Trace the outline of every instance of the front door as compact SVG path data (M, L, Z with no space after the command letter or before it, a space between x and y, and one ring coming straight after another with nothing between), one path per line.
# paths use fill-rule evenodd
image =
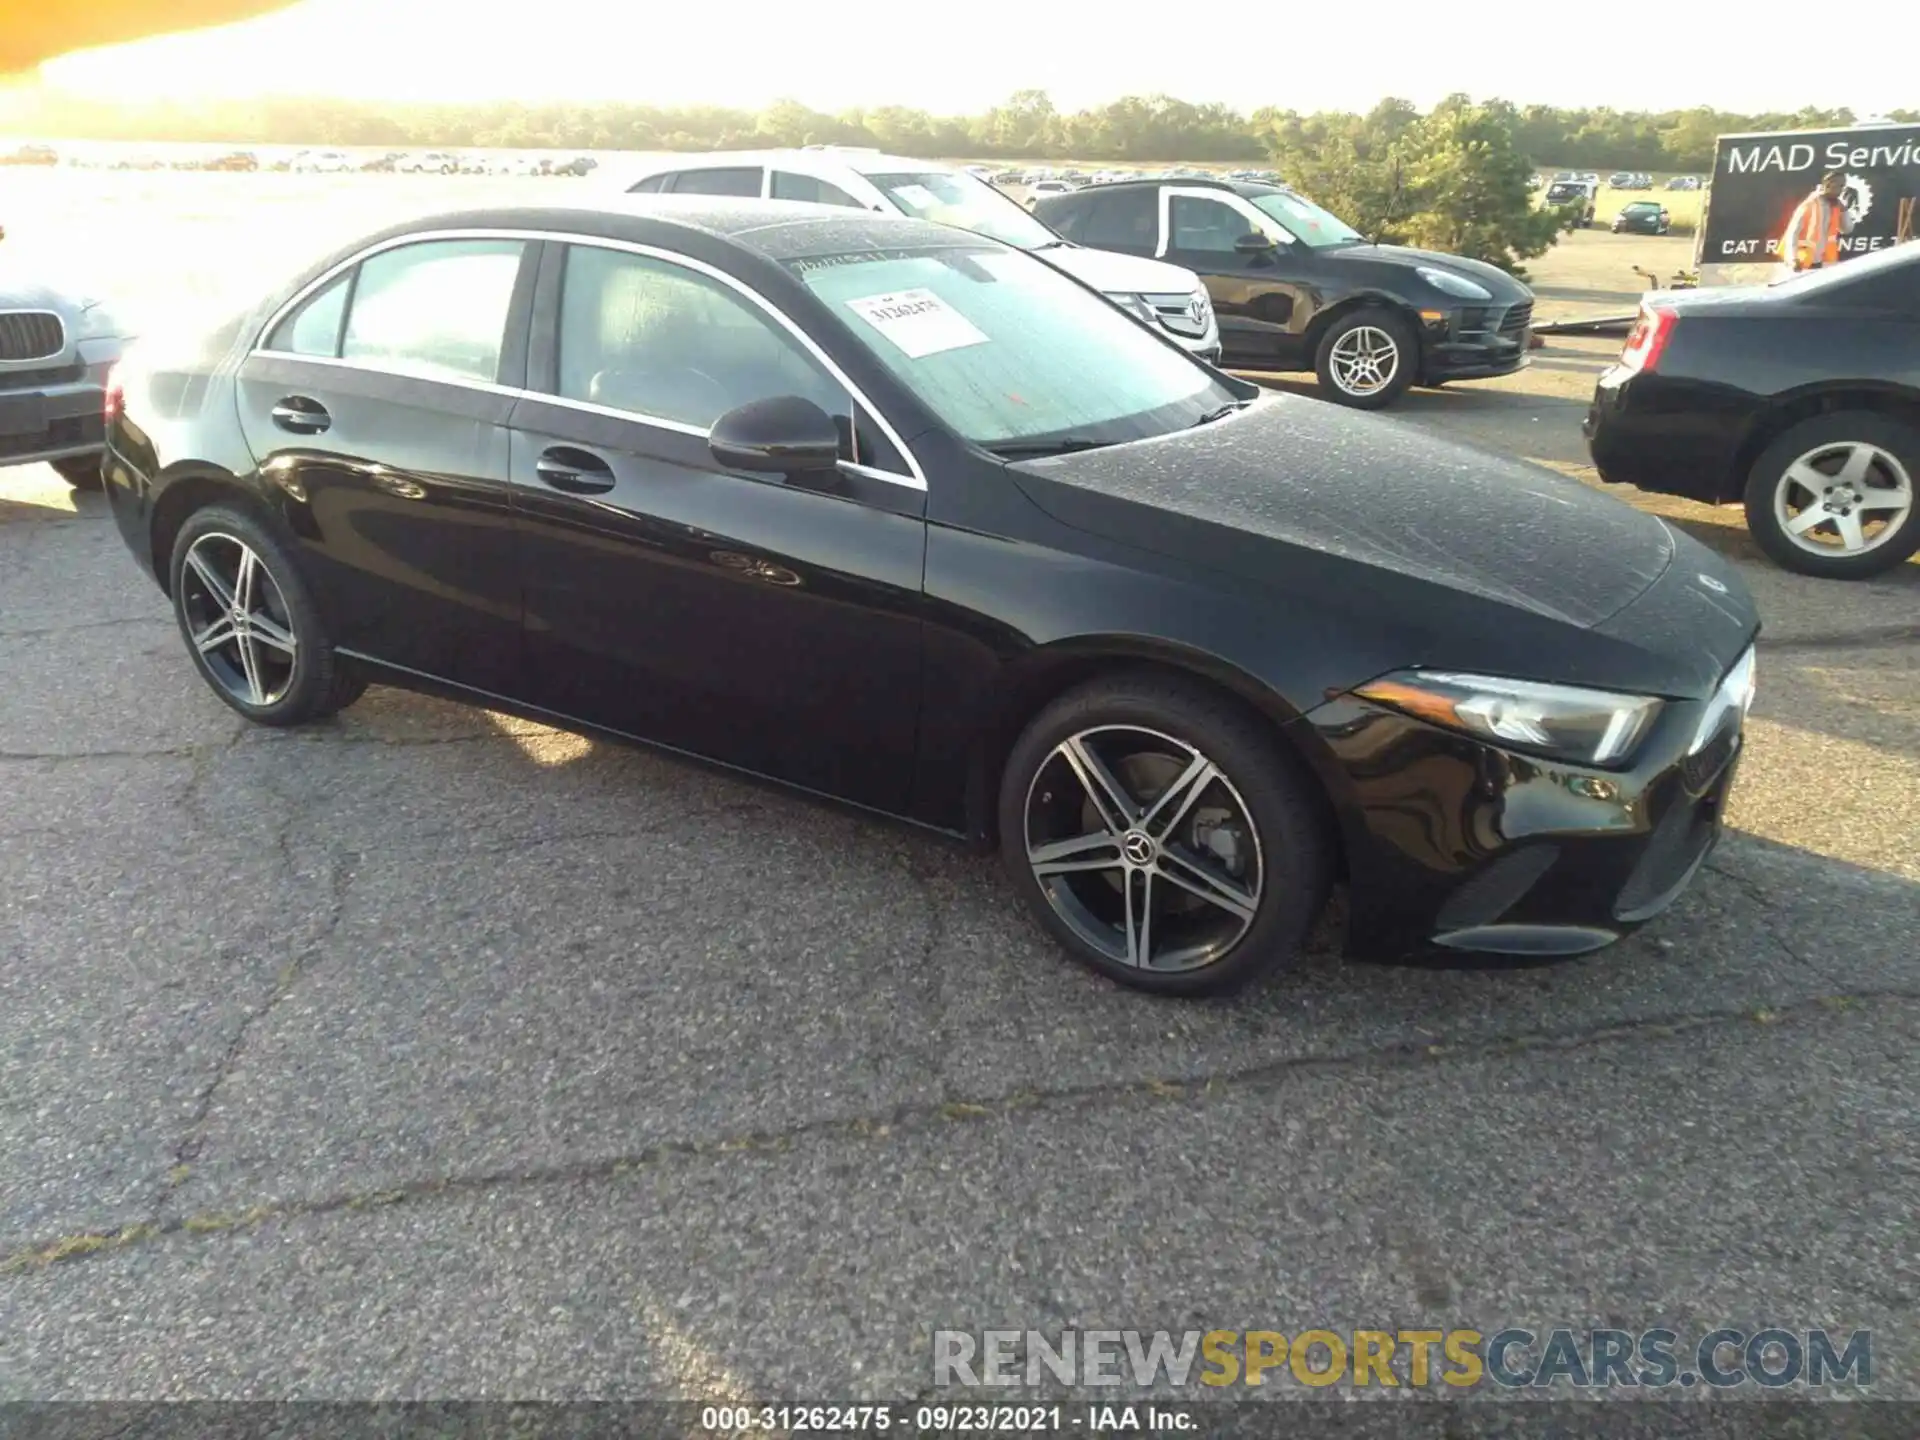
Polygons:
M650 252L583 244L552 249L541 281L531 395L514 408L511 470L521 542L530 699L558 713L879 808L906 808L919 718L925 488L818 358L760 303L717 275ZM800 394L840 418L850 463L830 481L809 486L721 467L706 444L711 422L740 403Z
M312 579L339 647L409 670L493 692L511 691L518 676L520 612L508 483L510 393L499 383L512 349L508 336L516 291L532 282L527 242L511 239L428 239L378 251L322 287L282 320L238 372L237 404L244 435L302 547L302 571Z
M1296 368L1303 363L1303 330L1311 304L1296 274L1302 248L1277 225L1231 192L1211 187L1169 187L1160 189L1160 229L1156 257L1192 270L1204 277L1220 324L1224 362L1249 368ZM1243 238L1257 234L1276 241L1272 247L1251 251L1239 248Z

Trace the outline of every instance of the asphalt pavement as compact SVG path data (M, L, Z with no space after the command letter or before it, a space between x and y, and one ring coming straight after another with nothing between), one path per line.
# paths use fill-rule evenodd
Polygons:
M1872 1329L1875 1396L1920 1398L1920 1130L1913 1059L1920 1034L1920 565L1867 585L1819 585L1767 568L1724 514L1642 498L1737 558L1766 612L1759 700L1729 837L1687 898L1642 934L1590 959L1536 967L1347 964L1322 937L1298 969L1231 1001L1155 1002L1074 968L1014 910L992 862L941 841L649 754L381 688L333 722L288 734L247 728L196 679L164 600L127 557L102 506L38 468L0 474L0 1398L902 1398L930 1393L933 1330L1674 1327ZM1577 413L1606 347L1564 344L1515 380L1413 395L1397 418L1580 472Z

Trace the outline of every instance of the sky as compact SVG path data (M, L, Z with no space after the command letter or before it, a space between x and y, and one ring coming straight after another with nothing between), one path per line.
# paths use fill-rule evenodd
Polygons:
M1666 0L1447 6L1391 0L1360 6L1278 0L1181 19L1176 9L1048 0L979 0L918 10L897 0L840 0L832 5L756 0L654 5L626 0L540 0L519 10L499 0L464 7L445 0L305 0L287 10L240 24L77 54L45 65L41 81L58 89L144 98L326 93L364 99L580 101L615 100L664 105L709 103L755 107L785 97L828 111L896 103L943 113L977 113L1022 88L1046 89L1063 110L1154 91L1242 108L1364 109L1386 94L1427 106L1455 90L1516 101L1658 110L1700 105L1745 112L1848 105L1861 115L1920 105L1920 72L1904 42L1913 11L1903 0L1858 0L1844 9L1844 35L1805 11L1817 43L1795 43L1793 26L1738 7L1677 6Z

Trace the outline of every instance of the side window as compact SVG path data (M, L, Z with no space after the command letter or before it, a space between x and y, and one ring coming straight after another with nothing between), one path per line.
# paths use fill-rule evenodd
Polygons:
M266 349L300 355L333 358L339 354L341 323L352 272L350 268L311 296L278 324L265 342Z
M672 192L678 194L693 194L717 196L758 197L761 193L762 171L758 166L684 171L672 176Z
M1157 240L1157 191L1146 189L1095 196L1080 234L1074 238L1091 247L1152 254Z
M1232 253L1237 240L1255 228L1238 210L1220 201L1194 196L1174 195L1170 203L1171 249L1211 253Z
M558 339L559 396L705 429L726 411L752 400L792 394L812 400L833 416L849 417L851 403L845 391L783 327L731 288L691 270L656 259L594 246L572 246L567 253Z
M784 200L801 201L857 208L867 208L841 188L813 177L775 170L772 177L771 198Z
M379 253L362 262L345 329L341 355L405 373L493 382L498 374L506 323L521 261L523 242L507 240L430 240Z
M658 193L664 190L668 174L657 174L646 178L631 186L628 193Z
M1090 197L1074 202L1053 202L1033 207L1035 215L1064 238L1080 243L1082 233L1090 223L1101 202L1099 198Z

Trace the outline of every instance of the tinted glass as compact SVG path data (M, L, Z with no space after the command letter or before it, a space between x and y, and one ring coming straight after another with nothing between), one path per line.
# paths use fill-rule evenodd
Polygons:
M506 324L522 254L522 242L506 240L450 240L422 242L375 254L360 265L341 354L400 372L492 382L497 378Z
M786 331L751 302L715 280L670 263L617 250L578 245L569 250L564 278L559 335L559 394L564 397L705 429L724 412L752 400L795 394L813 401L830 414L848 415L850 402L843 388Z
M654 175L642 180L631 187L629 193L657 193L663 191L667 175Z
M1175 195L1170 200L1171 247L1177 250L1205 253L1233 253L1237 240L1253 231L1253 223L1237 209L1221 201L1202 197Z
M1051 229L994 187L965 172L930 172L865 175L897 209L911 216L965 229L1022 249L1033 249L1058 242L1059 238Z
M1837 265L1803 272L1791 278L1775 281L1770 288L1784 294L1805 296L1811 303L1893 309L1908 314L1920 308L1920 244L1906 243L1847 258Z
M772 198L862 208L861 203L839 187L811 176L775 171L772 177L771 192Z
M694 194L718 196L759 197L762 185L762 170L758 167L722 168L682 172L673 177L672 192L678 194Z
M1090 207L1080 232L1075 238L1090 247L1151 253L1157 244L1157 191L1141 190L1091 196Z
M1234 397L1204 369L1108 302L1037 260L1002 248L821 256L790 262L790 266L857 340L958 433L984 446L1069 436L1104 443L1156 434L1188 425Z
M339 354L340 327L351 271L337 278L303 303L295 312L283 319L266 342L266 348L308 356L335 357Z

